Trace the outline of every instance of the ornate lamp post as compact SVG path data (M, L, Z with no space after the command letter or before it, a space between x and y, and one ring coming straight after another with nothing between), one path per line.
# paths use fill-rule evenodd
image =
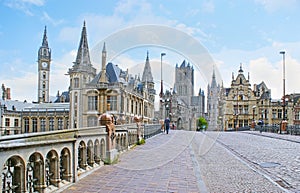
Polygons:
M285 51L280 51L280 55L281 53L283 57L283 100L282 98L283 102L283 117L282 122L280 128L280 135L284 129L285 132L286 121L285 106Z

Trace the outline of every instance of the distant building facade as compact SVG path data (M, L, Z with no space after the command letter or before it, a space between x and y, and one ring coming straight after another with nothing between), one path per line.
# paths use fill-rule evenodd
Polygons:
M117 124L124 123L129 123L133 122L133 117L138 116L143 117L143 121L146 123L152 122L154 115L154 99L155 94L153 78L150 66L148 52L142 79L139 77L130 75L127 71L122 70L118 66L111 63L107 64L106 60L107 56L105 43L102 52L102 67L99 73L97 74L95 69L91 63L90 58L87 37L86 27L84 23L76 59L73 66L69 69L68 74L70 78L70 91L69 95L70 99L70 128L78 128L95 126L99 124L98 118L100 114L108 113L113 115Z

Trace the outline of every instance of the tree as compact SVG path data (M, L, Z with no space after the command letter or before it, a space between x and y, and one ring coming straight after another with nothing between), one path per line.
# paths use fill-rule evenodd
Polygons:
M205 118L204 117L200 117L198 120L197 127L197 131L206 130L208 125L208 124Z

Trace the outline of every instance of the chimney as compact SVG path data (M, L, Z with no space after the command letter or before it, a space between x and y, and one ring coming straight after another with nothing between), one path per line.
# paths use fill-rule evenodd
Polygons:
M12 89L8 88L6 90L6 96L7 94L6 98L7 100L11 100L11 90Z

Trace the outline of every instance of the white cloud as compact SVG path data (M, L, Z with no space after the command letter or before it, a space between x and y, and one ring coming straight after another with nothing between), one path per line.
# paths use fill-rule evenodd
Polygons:
M32 5L37 6L43 6L45 2L43 1L45 0L7 0L3 3L8 7L9 7L13 9L19 10L23 12L27 15L32 16L34 15L30 9L31 4Z
M44 20L51 23L52 25L56 26L64 22L64 20L60 19L62 20L56 20L49 16L47 12L43 12L42 20Z
M215 6L212 0L206 0L208 1L204 1L202 4L202 11L206 13L213 13L215 10Z
M296 93L300 93L300 87L298 83L298 79L300 72L300 58L298 54L298 49L300 45L300 42L288 43L275 42L267 47L262 48L257 50L250 51L234 50L230 50L225 48L219 53L214 55L218 67L222 75L223 81L225 87L230 87L231 82L232 78L232 71L235 78L239 69L239 64L242 63L243 65L244 74L247 78L249 71L250 75L250 83L252 86L252 90L254 84L258 84L264 81L269 89L271 89L272 98L277 99L282 97L283 91L283 66L282 55L278 54L282 50L286 51L285 69L286 81L286 94Z
M299 4L297 0L265 0L255 0L255 3L260 4L264 7L267 12L273 12L284 9L288 9L288 10L292 9Z

